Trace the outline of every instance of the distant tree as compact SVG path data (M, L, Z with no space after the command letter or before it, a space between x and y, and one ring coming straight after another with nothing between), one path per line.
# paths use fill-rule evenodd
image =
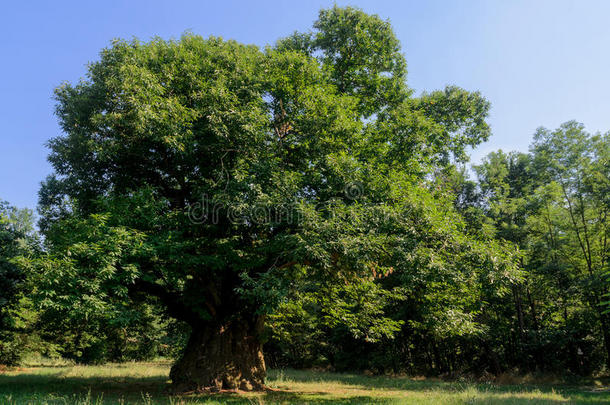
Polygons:
M482 206L486 217L492 221L496 238L513 242L520 250L522 255L518 266L524 277L512 286L512 302L505 299L497 300L492 306L496 319L490 326L490 336L495 335L496 350L505 353L505 362L524 369L553 370L569 370L579 373L590 373L610 358L607 352L608 330L608 317L603 312L603 296L609 291L604 275L608 260L607 194L608 174L607 165L608 136L587 134L582 124L568 122L553 131L542 128L537 131L529 153L516 153L492 152L475 169L483 202ZM549 351L557 354L548 357Z
M403 321L384 315L382 308L412 292L423 301L440 300L430 306L439 334L447 328L475 329L476 297L467 295L470 282L501 285L512 277L512 256L503 246L468 236L449 200L437 199L425 180L430 172L462 157L462 148L486 140L490 132L485 120L489 103L478 94L455 88L414 99L405 84L406 64L389 24L354 8L335 8L321 11L313 34L296 34L265 50L215 38L185 35L178 41L154 40L148 43L116 41L89 67L88 78L75 85L65 84L56 90L57 112L64 134L50 141L50 161L56 173L45 181L40 193L41 228L50 254L40 261L39 299L42 307L52 307L81 322L100 316L128 320L138 302L162 303L169 315L190 325L191 335L181 358L169 373L176 390L219 388L257 389L263 386L265 370L262 348L265 317L297 291L311 289L328 325L342 324L351 335L371 342L395 334ZM391 274L398 282L383 282ZM434 288L420 291L428 281Z
M571 120L553 131L542 128L537 131L531 150L536 175L545 184L536 191L537 198L552 212L542 224L550 246L557 262L562 262L567 272L567 277L575 282L583 301L589 305L596 315L606 352L606 364L610 369L610 315L604 313L603 298L608 292L608 285L604 276L608 269L610 250L609 238L610 228L607 223L608 209L608 196L606 192L610 177L607 164L608 151L610 147L610 134L593 136L585 131L584 126Z
M31 211L26 209L21 210L11 206L6 202L0 201L0 364L14 365L18 362L22 349L21 342L17 341L15 333L19 328L19 316L17 310L25 289L25 283L26 275L19 258L24 258L32 254L36 246L33 224L33 216Z

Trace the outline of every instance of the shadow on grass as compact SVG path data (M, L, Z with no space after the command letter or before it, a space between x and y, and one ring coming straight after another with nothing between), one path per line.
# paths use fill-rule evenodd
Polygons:
M17 374L0 374L0 404L18 404L22 403L39 404L54 404L89 403L74 398L103 398L105 404L120 403L119 398L126 404L140 403L153 404L226 404L230 405L245 404L326 404L330 405L347 404L410 404L412 400L417 403L435 403L434 398L451 398L451 403L488 404L506 405L511 404L546 405L571 404L610 404L610 392L594 392L589 388L541 386L506 386L487 384L474 384L428 380L421 381L403 377L370 377L361 375L290 370L270 371L268 380L271 386L280 386L283 390L258 394L221 394L169 397L165 391L168 386L167 378L163 376L68 376L54 371L47 374L36 374L36 370L27 370ZM564 399L535 398L535 393L554 393L562 395ZM391 395L379 395L379 391L392 391ZM10 401L2 400L10 395Z
M593 386L580 384L521 384L517 385L450 381L445 381L438 379L416 379L408 377L367 376L362 374L342 373L315 372L287 369L285 370L270 370L268 379L279 384L283 381L313 384L327 384L335 382L344 386L362 389L394 390L407 392L429 392L449 394L454 394L470 389L474 389L483 396L487 395L496 397L489 403L497 404L514 403L530 403L524 394L533 394L537 393L548 394L557 394L565 396L581 403L599 403L610 404L610 390L602 389L595 390ZM532 403L550 404L557 403L566 404L565 400L533 399ZM469 403L481 403L480 399L474 398ZM504 398L496 398L500 394Z
M126 394L148 392L161 394L167 385L167 379L163 377L69 377L63 376L59 373L44 375L22 373L15 375L0 375L0 393L23 394L29 393L62 395L83 394L91 393L94 398L96 394L109 393Z

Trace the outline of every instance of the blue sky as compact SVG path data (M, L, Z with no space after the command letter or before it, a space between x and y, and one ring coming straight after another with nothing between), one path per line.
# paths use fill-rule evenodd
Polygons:
M337 3L354 5L391 21L402 44L408 63L408 85L418 92L442 88L449 83L481 92L492 102L491 121L493 137L472 153L474 163L493 149L526 150L537 126L553 128L565 121L573 119L583 122L590 132L610 131L610 22L610 1L565 1L557 0L503 1L499 0L411 1L355 1ZM95 1L19 2L15 0L2 2L0 17L0 198L20 207L36 208L38 185L51 170L46 158L45 141L61 133L53 113L52 90L63 81L76 81L85 74L87 62L96 60L99 51L114 38L176 38L186 31L205 36L214 35L263 46L296 30L309 30L320 8L332 6L333 1Z

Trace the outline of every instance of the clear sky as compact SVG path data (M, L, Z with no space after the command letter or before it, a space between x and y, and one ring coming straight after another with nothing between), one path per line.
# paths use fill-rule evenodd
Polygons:
M417 91L440 89L449 83L480 92L492 102L490 122L494 131L491 140L473 152L473 163L495 148L526 151L534 131L539 125L553 128L568 120L574 119L584 123L590 132L610 131L610 1L576 0L572 1L554 0L505 1L501 0L371 1L335 2L354 5L391 21L402 44L408 63L408 85ZM52 90L63 81L76 81L85 74L87 62L96 60L99 51L114 38L178 38L185 30L204 36L214 35L263 46L296 30L309 30L320 8L332 6L333 1L241 1L227 0L205 1L27 1L6 0L0 6L0 198L20 207L36 208L39 183L50 173L45 142L60 133L53 110Z

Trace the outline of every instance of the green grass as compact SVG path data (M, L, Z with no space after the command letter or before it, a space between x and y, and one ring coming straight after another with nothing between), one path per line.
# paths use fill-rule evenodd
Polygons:
M421 404L549 404L610 404L610 389L600 383L587 385L499 385L450 382L402 377L370 377L361 375L289 370L270 370L267 382L268 386L274 388L275 392L177 396L168 396L166 392L169 363L128 363L97 366L48 365L30 367L0 372L0 405L43 404L172 404L176 405L199 404Z

